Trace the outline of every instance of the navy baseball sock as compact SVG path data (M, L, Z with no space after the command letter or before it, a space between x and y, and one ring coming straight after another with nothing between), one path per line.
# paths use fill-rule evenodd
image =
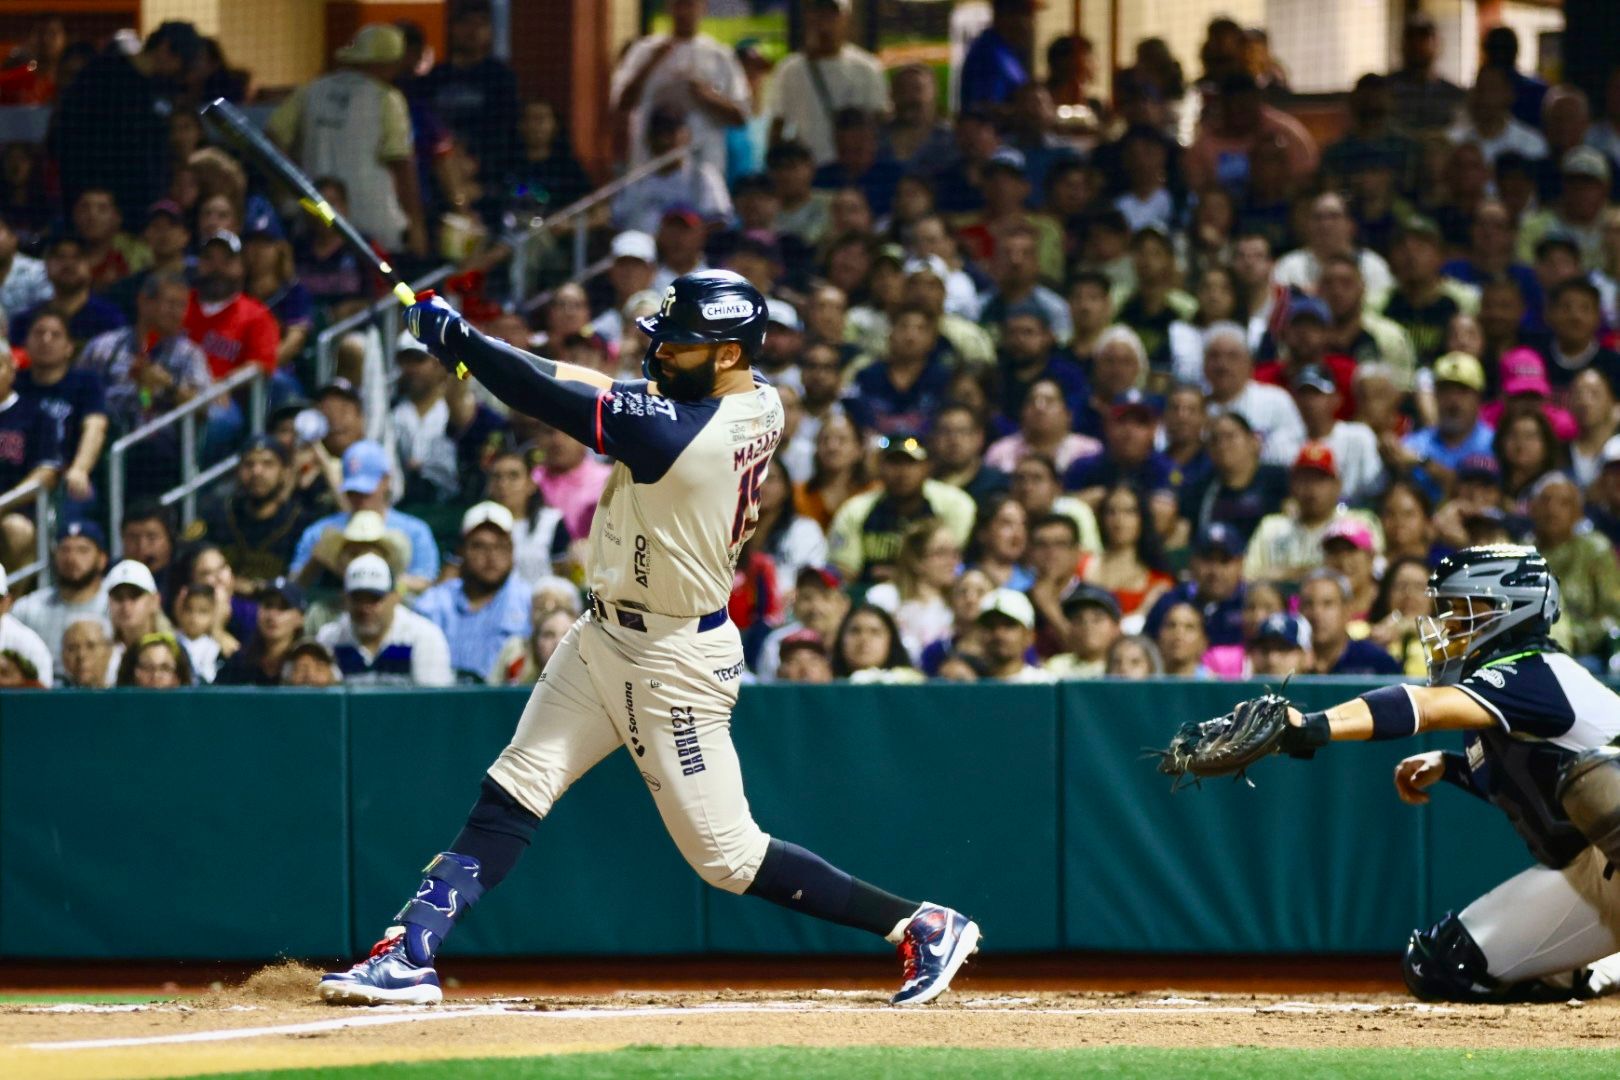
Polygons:
M889 938L912 917L921 905L914 901L902 899L833 867L820 857L797 845L773 838L746 895L753 895L790 909L832 922L864 930Z
M405 929L406 958L418 966L432 963L437 950L466 909L509 873L526 847L539 820L487 775L481 785L480 796L451 850L440 854L425 868L425 878L417 892L395 918Z

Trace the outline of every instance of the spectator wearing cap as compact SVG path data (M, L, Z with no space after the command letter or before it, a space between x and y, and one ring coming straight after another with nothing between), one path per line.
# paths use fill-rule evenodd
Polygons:
M1243 577L1244 537L1233 525L1216 521L1200 530L1193 545L1189 580L1177 584L1161 596L1148 613L1144 625L1144 633L1155 638L1166 614L1175 604L1191 604L1203 618L1206 639L1212 648L1241 645L1244 639L1244 610L1248 592Z
M1088 679L1102 676L1105 672L1108 651L1121 635L1121 613L1117 600L1107 590L1091 585L1080 585L1062 600L1062 612L1066 622L1066 631L1062 638L1064 651L1050 657L1044 664L1046 672L1063 679Z
M133 558L127 558L112 567L105 579L108 620L112 629L113 645L109 661L109 680L115 679L126 650L134 647L147 635L170 632L171 627L163 613L156 580L151 569Z
M294 497L291 456L284 445L269 436L255 436L243 447L235 475L235 491L206 508L202 517L204 537L220 547L240 583L248 591L287 573L299 539L316 518L305 503Z
M62 664L63 633L72 622L82 619L106 621L108 609L104 577L108 566L105 536L99 525L89 521L71 521L60 526L52 553L52 585L37 589L15 600L11 615L45 641L57 666Z
M1352 588L1348 609L1350 620L1364 625L1377 599L1379 583L1375 573L1375 541L1371 528L1363 520L1343 516L1329 525L1322 538L1323 565L1341 574Z
M1120 483L1132 484L1147 496L1170 491L1170 460L1153 448L1161 402L1133 387L1115 398L1103 427L1103 450L1074 460L1063 472L1063 486L1096 509L1106 489Z
M1251 156L1260 142L1280 140L1285 150L1289 173L1296 185L1303 185L1316 171L1320 156L1315 142L1304 126L1288 114L1265 103L1252 75L1236 71L1219 79L1215 116L1206 118L1186 155L1185 166L1189 188L1199 190L1216 182L1225 187L1239 188L1248 180Z
M776 233L794 236L807 245L816 246L822 242L830 225L831 192L813 188L815 169L812 153L802 142L790 139L772 146L766 153L766 171L780 208L774 224Z
M802 382L798 364L803 354L804 324L798 309L790 301L774 297L767 300L767 330L764 343L755 361L755 367L765 375L773 385L790 387L797 393L802 393Z
M1556 285L1548 293L1546 319L1552 338L1546 349L1547 373L1553 386L1561 390L1566 389L1578 373L1589 368L1599 371L1609 382L1612 388L1620 388L1620 353L1602 344L1602 313L1600 295L1596 287L1585 277L1575 277Z
M1041 283L1040 234L1029 225L1014 225L998 237L992 271L994 290L987 298L980 312L980 323L994 329L1003 325L1008 311L1031 302L1045 311L1056 341L1066 345L1073 336L1074 329L1069 308L1061 297Z
M1570 412L1577 426L1577 434L1568 447L1571 475L1584 492L1595 479L1602 466L1603 449L1615 435L1620 433L1620 416L1615 412L1616 400L1612 384L1597 370L1589 368L1576 376L1571 385L1569 398Z
M1337 419L1341 397L1338 386L1326 368L1314 364L1299 373L1294 380L1294 398L1304 422L1307 440L1331 448L1343 478L1343 496L1347 502L1358 505L1366 503L1384 487L1386 476L1376 437L1369 426L1359 421Z
M927 518L911 525L902 536L893 579L873 586L865 595L865 601L883 609L893 616L908 654L916 664L928 645L950 634L954 616L946 599L962 560L962 548L947 525L937 519Z
M517 576L533 583L552 577L567 566L571 536L560 511L547 503L535 482L529 455L514 449L505 449L495 454L485 468L485 488L488 499L505 507L513 517L514 566Z
M1103 444L1092 438L1071 431L1072 415L1065 393L1066 388L1058 379L1043 375L1030 384L1018 409L1019 429L990 445L984 456L987 465L1009 474L1025 455L1035 453L1051 458L1060 470L1066 470L1078 459L1103 453Z
M1337 415L1343 420L1353 417L1353 384L1357 365L1353 357L1329 352L1328 343L1332 322L1330 310L1322 300L1312 297L1293 297L1289 303L1281 336L1282 351L1275 359L1256 365L1253 378L1257 382L1290 390L1304 369L1315 366L1325 368L1338 388L1341 402Z
M436 503L453 500L460 494L476 492L482 477L482 460L487 447L498 441L506 426L501 416L474 396L468 382L454 377L430 355L420 342L403 332L395 356L398 379L397 399L390 414L395 436L395 450L402 467L404 483L404 502Z
M676 278L684 274L709 268L704 256L707 233L706 223L696 212L686 207L676 207L666 212L660 220L656 236L660 259L650 287L661 295Z
M1284 613L1274 613L1262 621L1247 649L1251 665L1250 673L1253 677L1286 678L1291 675L1309 672L1312 665L1306 645L1308 636L1305 628L1297 617Z
M16 380L16 362L9 347L0 347L0 498L25 484L36 481L47 487L53 487L64 464L58 424L33 397L25 397L14 388ZM25 509L13 509L0 514L0 562L21 566L30 560L36 536L35 529L44 525L32 520L32 503Z
M854 109L873 116L889 112L889 91L880 63L872 54L848 42L850 0L811 0L804 9L804 42L802 51L791 53L778 64L768 86L761 110L770 123L770 145L789 139L798 139L809 149L817 166L831 163L836 155L836 117L841 110Z
M150 255L148 263L103 292L104 297L116 305L132 322L137 316L137 299L146 281L155 274L175 275L188 282L193 263L190 256L191 232L184 212L176 202L167 198L156 201L147 211L146 224L141 234L141 242Z
M292 647L304 634L306 604L303 590L292 580L283 576L264 581L255 591L256 623L254 632L245 645L224 661L213 681L218 685L276 686L283 684L284 667Z
M651 234L637 230L627 230L615 235L610 248L611 264L605 276L613 294L607 306L590 324L590 329L616 350L625 339L630 320L622 314L632 299L650 288L658 261L657 245ZM640 356L620 358L639 364Z
M1531 492L1529 510L1535 544L1558 581L1563 594L1562 617L1553 627L1552 636L1576 658L1591 658L1601 650L1610 632L1620 625L1620 566L1613 547L1604 534L1584 526L1585 516L1581 493L1567 473L1550 472L1535 483Z
M1387 262L1377 253L1356 244L1354 221L1342 196L1329 191L1319 196L1312 202L1306 226L1306 244L1300 248L1284 255L1275 263L1272 278L1275 284L1311 295L1317 294L1324 259L1331 254L1346 255L1357 259L1370 307L1381 308L1395 281Z
M1033 645L1035 630L1035 611L1028 598L1023 593L1010 588L997 588L984 597L975 621L983 636L984 656L987 678L1010 683L1049 683L1055 680L1056 674L1030 663L1029 654Z
M346 187L351 202L346 215L361 233L391 251L404 251L425 258L429 242L415 162L414 142L407 100L392 83L406 52L403 33L394 25L374 24L361 27L352 40L333 54L337 69L300 86L274 110L266 124L266 133L311 176L339 178Z
M1205 333L1205 379L1209 389L1207 410L1211 418L1226 412L1242 414L1250 429L1261 439L1261 459L1269 464L1291 465L1304 441L1304 423L1292 398L1283 388L1258 382L1254 377L1254 364L1244 331L1235 324L1217 324Z
M80 344L101 333L124 326L126 321L122 312L113 304L91 292L91 267L82 242L70 233L61 233L48 241L43 252L45 268L52 292L50 298L31 308L12 313L9 330L11 340L24 342L35 318L44 313L52 313L62 318L73 341Z
M612 76L609 101L616 114L628 120L631 142L628 165L635 167L658 153L641 135L647 130L647 114L661 107L691 116L694 159L721 169L725 165L726 129L746 122L750 102L747 81L733 50L700 31L707 4L702 0L676 0L670 6L671 32L647 35L634 42L623 54Z
M1251 581L1296 582L1312 567L1322 562L1322 537L1333 522L1346 514L1356 515L1368 525L1381 546L1375 518L1362 511L1346 511L1341 504L1341 478L1332 449L1314 442L1301 450L1291 472L1290 491L1294 504L1291 510L1270 515L1262 521L1249 543L1244 564L1244 577Z
M244 294L257 300L269 311L281 331L275 359L278 366L289 366L303 353L312 336L315 312L313 296L298 276L292 245L282 234L280 224L269 207L248 219L241 234L244 268Z
M296 578L303 572L322 534L329 528L341 529L355 511L370 510L383 516L386 528L402 532L411 545L408 567L398 583L409 592L421 592L437 579L439 571L439 552L429 526L420 519L392 507L391 468L390 457L381 445L371 440L362 440L350 446L343 454L342 489L349 501L350 511L331 514L309 525L300 537L287 573Z
M1562 190L1549 204L1526 215L1519 227L1517 254L1521 261L1531 261L1538 243L1548 235L1557 234L1573 239L1578 246L1583 267L1589 271L1603 267L1602 215L1608 202L1612 180L1610 163L1602 151L1590 146L1580 145L1563 152L1559 172Z
M111 191L103 187L88 187L81 190L71 206L70 215L72 230L80 241L91 270L91 288L99 293L151 263L151 252L140 242L123 230L123 219Z
M1007 107L1016 90L1032 80L1027 64L1034 45L1036 0L993 0L991 25L972 41L963 58L959 81L958 107L964 111L979 105Z
M781 643L795 633L808 629L819 635L824 643L836 640L838 630L850 607L849 597L842 589L840 576L830 568L806 567L801 569L795 579L791 608L791 619L764 637L753 660L753 669L761 682L773 681L777 678Z
M1479 69L1474 86L1468 93L1464 112L1445 133L1452 144L1471 143L1478 145L1489 164L1493 165L1503 153L1515 153L1532 162L1547 156L1548 148L1545 138L1532 127L1511 115L1514 98L1513 72L1503 69L1486 66Z
M1486 385L1485 373L1478 359L1463 352L1451 352L1441 357L1434 366L1434 377L1437 420L1434 426L1421 429L1405 437L1395 452L1392 465L1417 484L1432 503L1438 504L1450 488L1454 473L1461 461L1470 456L1491 453L1492 429L1481 419L1481 405Z
M705 161L695 154L691 157L677 160L634 182L613 198L612 219L617 229L653 233L666 212L677 207L691 208L704 221L718 222L729 218L733 211L732 201L725 183L721 165ZM657 157L691 143L693 134L689 115L660 105L648 114L646 137L651 157Z
M1444 260L1443 243L1438 227L1426 219L1414 217L1400 224L1391 253L1391 268L1396 284L1383 306L1383 314L1405 330L1412 343L1417 364L1427 368L1445 351L1447 332L1452 320L1460 313L1472 315L1479 311L1479 292L1474 287L1444 278L1442 270Z
M54 685L54 660L51 650L40 635L10 613L14 600L10 592L4 567L0 567L0 654L10 654L21 659L33 669L36 680L43 688Z
M965 492L929 477L929 454L922 437L914 432L898 432L880 438L877 445L880 488L850 497L835 513L828 532L830 562L847 581L869 583L891 579L902 536L911 524L928 517L939 517L950 527L958 545L966 545L974 523L975 503Z
M402 605L389 564L379 555L368 553L351 560L344 573L344 614L318 631L316 640L331 651L346 683L358 685L449 686L453 681L449 644L437 624Z
M1518 532L1521 521L1516 519L1509 523L1505 512L1509 501L1503 489L1503 474L1494 454L1478 454L1465 457L1458 465L1450 498L1435 510L1432 519L1436 539L1439 545L1455 548L1470 546L1474 523L1478 520L1493 519L1510 532ZM1555 464L1548 461L1548 472ZM1533 419L1526 424L1534 427ZM1524 469L1527 475L1534 470Z
M1501 398L1482 407L1481 418L1486 424L1500 430L1514 412L1534 411L1545 417L1557 443L1571 442L1579 432L1574 418L1564 409L1553 403L1554 389L1548 377L1547 368L1540 355L1531 349L1522 347L1508 351L1501 359Z
M885 357L860 368L854 375L843 403L847 412L861 427L884 434L923 430L947 398L951 374L941 357L942 347L937 321L932 312L918 305L903 304L892 320Z
M130 327L109 331L87 341L75 366L99 376L105 385L107 412L115 432L126 433L192 399L213 381L205 352L186 335L184 323L190 292L186 279L165 269L146 274L134 299L135 319ZM177 431L170 440L169 455L178 454ZM146 467L132 464L130 476L138 476ZM153 214L151 222L165 221L163 214Z
M504 505L487 501L472 506L461 519L461 575L431 587L416 600L414 609L442 630L451 645L451 665L460 680L484 682L506 640L530 635L530 585L514 572L513 515Z
M825 684L833 681L834 675L825 643L821 635L814 630L800 629L786 636L781 642L780 649L781 660L777 670L778 681L788 683Z
M93 508L94 494L89 476L96 467L106 442L108 423L103 380L93 371L73 364L74 344L62 319L53 313L42 313L34 319L25 340L31 366L16 376L15 391L31 401L57 425L63 465L61 480L65 498L64 513L71 517L86 516Z
M112 190L125 220L136 226L143 224L145 210L162 194L169 177L169 86L183 82L202 52L202 38L191 22L170 21L160 24L144 40L140 52L132 56L121 49L107 49L90 61L63 90L56 106L49 143L59 171L64 200L69 206L86 187L104 186Z
M1135 231L1129 244L1136 285L1122 300L1116 314L1117 321L1135 331L1142 342L1150 368L1154 373L1167 373L1171 367L1171 328L1174 323L1191 317L1199 307L1193 297L1176 287L1177 274L1175 256L1168 233L1158 226L1148 226Z
M199 257L196 281L185 317L185 331L205 352L213 378L221 379L247 364L257 364L268 375L276 374L280 332L274 318L261 302L243 293L245 270L241 253L241 242L233 232L218 232L204 241ZM236 409L238 428L242 420Z
M1341 574L1327 567L1318 567L1305 575L1300 587L1300 614L1310 626L1312 663L1310 673L1340 675L1400 675L1402 666L1385 650L1369 640L1353 638L1350 633L1351 617L1349 607L1353 598L1350 582Z
M1017 149L1003 146L994 152L980 170L984 206L981 212L967 219L958 231L958 239L966 255L983 264L990 265L994 263L1002 241L1013 229L1033 230L1036 246L1035 256L1040 278L1054 283L1063 281L1065 265L1065 239L1061 226L1048 215L1030 213L1026 208L1032 189L1025 155Z
M11 222L0 213L0 309L12 315L31 309L52 299L53 290L43 261L19 251L20 240Z
M61 658L58 667L61 686L82 689L102 689L110 685L109 663L112 647L108 622L104 616L95 617L79 616L69 623L64 630L60 644Z

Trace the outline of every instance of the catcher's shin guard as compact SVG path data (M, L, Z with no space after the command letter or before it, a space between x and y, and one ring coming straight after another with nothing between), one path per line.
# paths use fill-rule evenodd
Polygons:
M432 965L436 951L464 912L483 895L484 887L478 880L479 864L473 857L445 851L436 856L424 870L425 877L416 894L395 917L395 922L403 927L406 956L411 963L422 966Z
M1611 744L1581 752L1562 769L1556 789L1556 796L1572 823L1608 859L1607 876L1620 864L1620 747Z
M1592 996L1585 986L1585 970L1570 976L1505 983L1489 974L1487 958L1464 923L1450 911L1429 931L1413 931L1401 966L1408 990L1421 1001L1457 1003L1551 1003Z

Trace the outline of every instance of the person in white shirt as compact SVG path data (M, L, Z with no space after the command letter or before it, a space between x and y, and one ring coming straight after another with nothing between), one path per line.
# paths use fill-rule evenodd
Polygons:
M636 230L626 230L615 236L611 244L610 255L613 261L605 276L613 289L613 298L605 309L590 323L590 328L613 348L618 349L628 336L636 335L633 324L634 318L652 311L641 311L633 316L629 314L630 306L643 296L651 300L651 310L657 310L662 294L652 293L650 288L658 261L656 241L648 233ZM632 359L637 366L641 358L639 352ZM645 345L644 335L640 340Z
M1280 387L1255 382L1252 377L1253 363L1244 329L1233 323L1218 323L1206 330L1204 376L1209 389L1207 412L1211 419L1227 412L1236 412L1246 420L1250 428L1262 441L1261 461L1272 464L1292 465L1305 441L1305 427L1297 407L1288 392Z
M669 165L631 184L619 193L612 202L612 217L616 229L655 233L671 209L689 208L704 222L722 221L732 216L733 204L720 167L695 157ZM648 116L646 135L653 157L691 141L692 127L687 115L668 107L659 107Z
M1394 285L1394 278L1387 262L1373 250L1357 248L1354 242L1355 224L1341 195L1329 191L1313 201L1307 226L1307 245L1287 254L1276 262L1272 276L1275 284L1316 296L1324 259L1333 254L1349 255L1355 258L1362 275L1370 308L1380 309Z
M987 668L986 678L1013 683L1048 683L1056 681L1057 675L1028 663L1027 655L1034 641L1035 615L1032 603L1024 593L1006 588L996 588L983 598L976 621L984 636L984 658Z
M367 553L350 562L344 573L344 615L320 629L316 640L331 650L346 683L360 685L450 686L453 681L448 643L442 631L429 620L402 605L388 563L379 555Z
M90 617L106 624L108 613L107 587L104 580L108 565L105 535L94 522L69 522L59 528L52 556L53 587L37 588L27 595L14 600L13 617L45 641L55 666L62 666L63 635L70 623Z
M1319 365L1309 365L1297 375L1293 383L1294 399L1303 420L1307 438L1330 447L1340 474L1344 499L1353 504L1364 504L1383 489L1386 477L1375 434L1367 425L1358 421L1341 421L1336 418L1342 399L1331 373Z
M1480 70L1469 96L1465 115L1446 132L1452 144L1471 142L1479 146L1489 165L1494 166L1497 157L1503 152L1514 151L1534 161L1548 155L1548 143L1539 132L1514 118L1511 111L1515 93L1511 72L1499 68L1485 67Z
M886 114L889 110L889 92L882 66L874 55L847 42L850 0L810 0L804 6L804 49L781 60L769 85L762 110L769 121L771 146L787 138L797 139L810 149L816 166L826 165L835 158L833 118L840 109L857 108L868 114Z
M746 122L750 97L746 77L732 49L698 30L707 5L703 0L669 0L672 33L647 35L627 49L611 79L610 106L628 121L631 145L628 165L634 167L654 156L645 136L648 118L654 109L666 107L691 118L694 161L723 169L726 162L726 129Z
M395 436L395 448L405 480L405 499L432 501L456 496L460 490L459 463L454 433L465 431L477 414L477 403L470 391L470 383L452 379L413 336L402 332L396 354L399 397L390 414Z
M0 652L12 651L32 665L36 672L36 678L42 687L52 687L54 680L54 668L51 650L40 636L9 613L14 599L10 596L5 568L0 566Z

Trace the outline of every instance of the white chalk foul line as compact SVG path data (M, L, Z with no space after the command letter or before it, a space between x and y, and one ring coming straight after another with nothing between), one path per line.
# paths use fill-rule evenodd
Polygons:
M701 1014L870 1013L880 1011L899 1016L937 1016L942 1013L1035 1016L1180 1015L1248 1015L1376 1012L1391 1008L1420 1013L1446 1013L1450 1009L1418 1003L1395 1004L1284 1002L1268 1005L1221 1006L1173 999L1139 1006L1108 1006L1065 1008L940 1007L924 1010L890 1010L848 1005L810 1005L800 1002L754 1003L714 1003L690 1006L595 1007L543 1010L502 1005L474 1007L414 1007L329 1020L280 1025L151 1036L30 1043L23 1048L46 1051L100 1049L226 1041L266 1037L298 1035L375 1026L493 1016L510 1016L541 1020L591 1020L625 1018L688 1017Z

